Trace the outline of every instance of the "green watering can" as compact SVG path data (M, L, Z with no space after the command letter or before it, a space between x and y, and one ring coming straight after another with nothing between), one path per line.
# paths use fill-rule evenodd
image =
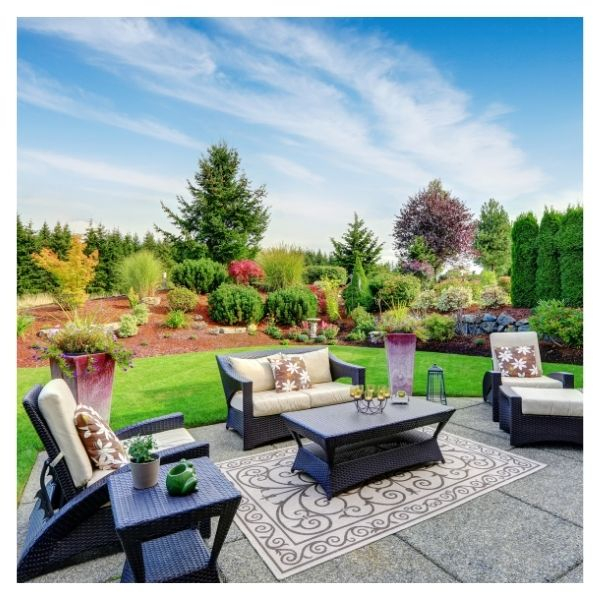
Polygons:
M196 490L197 480L196 472L192 463L182 458L178 464L169 470L166 479L166 485L168 493L175 496L179 496L188 494Z

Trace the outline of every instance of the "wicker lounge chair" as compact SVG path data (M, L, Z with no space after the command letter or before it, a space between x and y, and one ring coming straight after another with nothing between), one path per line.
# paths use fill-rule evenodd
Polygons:
M23 405L48 454L40 478L40 486L30 518L28 529L17 568L17 580L21 582L66 566L121 551L121 547L115 531L113 517L106 483L113 473L129 469L128 464L117 471L111 471L105 476L92 483L78 487L75 483L65 457L38 405L39 396L43 389L41 385L35 385L24 398ZM182 458L194 458L209 455L209 444L194 441L189 435L189 442L181 445L172 445L177 438L177 431L183 431L183 416L180 412L143 421L115 432L120 439L126 439L136 435L161 434L171 439L164 450L159 450L162 463L175 462ZM207 538L210 534L210 522L206 521L201 527L202 534Z
M542 364L538 341L537 332L500 332L490 334L490 342L493 366L493 370L485 372L483 380L483 398L485 402L492 403L494 423L499 421L499 389L501 385L525 387L552 388L574 388L574 375L567 372L554 372L546 376L542 375ZM533 346L537 365L540 376L519 378L502 376L494 350L496 347Z
M280 415L274 414L263 416L254 416L255 408L253 401L253 382L236 371L231 362L230 358L252 359L263 358L278 353L299 355L325 349L328 347L299 347L264 350L216 356L217 363L221 377L227 403L228 412L226 425L227 429L233 429L243 437L243 446L245 450L284 438L291 438L291 434ZM356 385L365 383L365 368L342 361L329 353L329 367L330 377L333 382L343 377L351 378L352 383Z

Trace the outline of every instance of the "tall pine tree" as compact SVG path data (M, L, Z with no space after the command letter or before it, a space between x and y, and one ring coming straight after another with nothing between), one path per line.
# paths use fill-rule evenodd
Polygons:
M341 240L330 239L334 249L332 257L336 264L345 268L348 273L352 271L356 263L356 259L359 258L365 270L369 270L376 264L380 257L383 249L383 245L375 235L374 232L366 227L364 220L359 218L355 211L353 221L348 224L348 229L342 236Z
M481 208L480 217L478 221L473 245L478 254L475 261L485 269L496 272L499 276L506 273L511 261L511 226L508 214L499 202L494 199L489 199Z
M538 235L539 229L537 220L533 213L529 212L520 215L515 221L512 228L512 256L511 279L511 297L513 306L521 308L533 308L537 303L536 278L538 246Z
M240 169L240 159L237 151L222 142L209 147L206 155L199 162L199 170L194 177L194 183L188 182L188 189L192 197L191 202L178 197L179 214L160 203L171 222L179 231L175 234L155 227L169 242L173 242L178 251L177 259L208 257L218 262L224 263L243 258L255 258L268 225L269 217L268 210L262 203L267 194L264 185L252 190L250 181Z

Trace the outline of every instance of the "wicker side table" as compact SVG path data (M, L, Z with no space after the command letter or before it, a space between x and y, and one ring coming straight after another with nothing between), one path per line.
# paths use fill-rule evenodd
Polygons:
M198 476L198 491L186 496L174 497L167 494L165 483L166 474L172 465L161 466L158 485L144 490L134 490L130 471L111 476L108 486L117 534L122 544L127 558L120 582L219 582L217 559L241 499L241 494L222 474L209 458L203 457L192 460ZM212 548L207 547L198 529L200 521L218 515L219 520Z

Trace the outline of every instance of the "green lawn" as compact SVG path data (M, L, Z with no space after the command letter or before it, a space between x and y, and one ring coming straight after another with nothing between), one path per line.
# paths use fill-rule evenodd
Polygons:
M115 429L151 417L178 411L184 413L186 426L190 427L224 421L226 416L225 403L214 351L136 359L134 369L116 372L112 407L111 424ZM425 352L416 352L414 395L425 395L426 371L434 362L444 369L447 394L451 396L480 396L483 373L492 366L489 358ZM28 389L35 384L45 384L50 378L49 367L17 369L17 490L20 497L36 457L42 446L22 407L21 400ZM343 346L334 346L332 350L340 359L367 367L367 381L376 384L387 384L387 369L384 349ZM583 367L574 365L546 364L543 372L567 371L575 373L576 387L583 387ZM227 353L227 350L219 350L219 354Z

